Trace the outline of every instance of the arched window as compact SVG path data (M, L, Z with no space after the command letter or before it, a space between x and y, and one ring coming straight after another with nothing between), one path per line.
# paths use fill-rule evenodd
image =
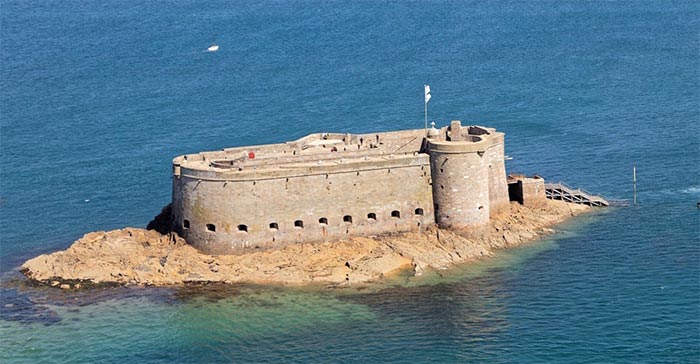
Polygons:
M241 224L242 225L238 225L237 228L239 232L248 232L248 229L247 225Z
M295 220L294 223L294 227L296 228L300 228L300 229L304 227L303 225L303 221L301 220Z
M352 223L352 216L348 215L346 215L343 217L343 221L347 223Z
M206 226L207 230L211 232L215 232L216 230L216 226L213 224L206 224Z
M278 231L279 229L278 223L274 222L273 222L269 224L269 229L274 231Z
M391 217L398 218L400 218L400 212L397 210L395 210L391 212Z
M377 218L375 213L370 213L367 215L367 219L370 220L375 220L376 222Z
M325 217L321 217L319 220L319 224L322 225L328 225L328 219Z
M420 216L424 215L424 210L421 208L416 208L415 211L415 215L420 215Z

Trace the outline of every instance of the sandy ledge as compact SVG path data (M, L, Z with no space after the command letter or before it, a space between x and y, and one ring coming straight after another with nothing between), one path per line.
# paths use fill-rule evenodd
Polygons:
M255 283L293 285L316 284L339 285L377 281L393 273L408 270L419 276L425 270L446 268L457 264L492 255L495 250L516 246L553 231L548 227L578 214L589 211L590 207L557 201L547 200L546 208L539 209L526 207L513 203L510 214L492 219L489 228L477 237L467 237L455 232L429 227L425 231L366 238L354 238L333 243L301 244L289 246L280 250L255 252L238 256L213 256L200 253L174 233L163 235L155 231L133 228L89 233L72 244L67 250L39 256L24 263L20 269L29 279L65 289L74 289L103 284L164 286L211 282L234 283Z

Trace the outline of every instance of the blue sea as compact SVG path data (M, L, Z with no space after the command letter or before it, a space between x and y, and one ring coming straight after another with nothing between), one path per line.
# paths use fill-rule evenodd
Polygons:
M700 194L700 3L696 1L290 1L156 1L0 0L0 293L0 363L696 363L700 362ZM171 198L171 158L181 154L243 145L282 142L316 132L366 132L419 128L424 126L423 84L433 89L427 117L441 127L453 120L495 127L506 134L507 171L538 175L632 203L632 168L637 167L638 204L604 209L557 226L557 233L537 242L497 253L494 257L417 279L397 278L371 287L342 289L262 287L110 288L65 292L29 285L16 270L28 258L66 248L88 231L145 226ZM220 46L219 52L206 52L212 43Z

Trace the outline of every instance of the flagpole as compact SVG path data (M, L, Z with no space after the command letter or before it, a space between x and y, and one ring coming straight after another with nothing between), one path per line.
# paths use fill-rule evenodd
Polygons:
M424 85L424 107L425 123L425 127L426 137L428 133L427 112L427 105L431 97L430 93L430 89L429 85Z
M425 120L425 130L427 136L427 134L428 129L427 126L428 126L427 121L427 102L428 101L424 102L424 106Z

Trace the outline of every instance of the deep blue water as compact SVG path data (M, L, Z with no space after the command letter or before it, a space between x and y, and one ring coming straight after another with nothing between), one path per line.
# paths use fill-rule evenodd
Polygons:
M12 363L60 362L64 363L129 362L158 363L222 362L555 363L697 363L700 359L700 185L700 5L697 1L539 2L403 1L126 1L113 2L0 0L0 267L3 283L0 317L0 361ZM495 127L506 133L509 172L536 173L618 199L632 199L632 164L638 167L639 205L598 212L558 227L560 232L550 238L450 272L395 287L352 291L236 287L214 294L161 290L109 289L77 294L17 286L16 267L30 257L64 248L88 231L145 225L170 199L170 161L175 155L241 145L281 142L319 131L360 132L423 127L422 84L432 85L429 118L441 126L453 119ZM204 52L214 42L221 47L217 53Z

